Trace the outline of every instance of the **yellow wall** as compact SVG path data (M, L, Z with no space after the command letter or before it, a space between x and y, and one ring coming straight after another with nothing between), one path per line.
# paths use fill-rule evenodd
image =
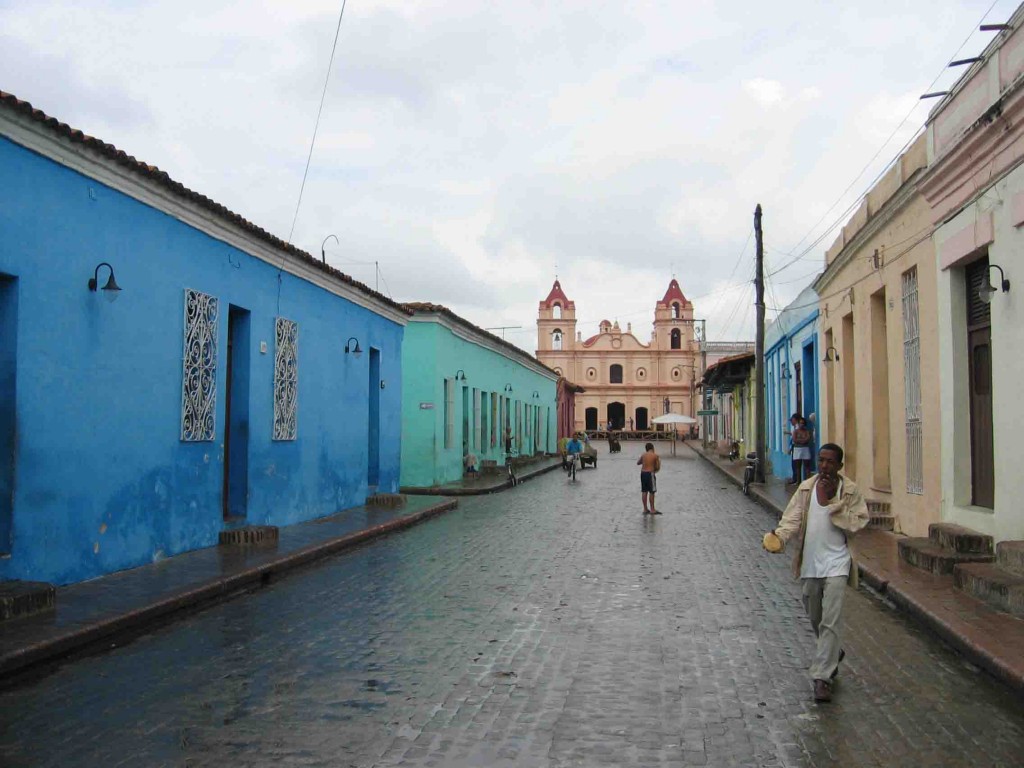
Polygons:
M939 401L934 390L938 375L937 275L929 205L915 190L916 179L896 184L901 175L911 175L924 161L924 136L903 157L915 162L900 162L870 193L856 223L851 221L829 253L831 263L817 285L824 350L829 342L837 348L840 360L822 365L822 442L838 442L848 453L845 470L857 481L868 498L891 503L900 530L911 535L926 535L928 523L939 521L941 498ZM923 436L923 493L908 493L904 355L903 274L917 267L920 339L921 420ZM874 256L877 248L880 258L877 268Z

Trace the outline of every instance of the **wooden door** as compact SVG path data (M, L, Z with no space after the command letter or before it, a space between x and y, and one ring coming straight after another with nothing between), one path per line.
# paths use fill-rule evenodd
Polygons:
M990 307L978 298L978 289L986 282L988 271L988 256L966 267L967 299L968 362L970 414L972 505L994 508L994 466L992 396L992 368Z

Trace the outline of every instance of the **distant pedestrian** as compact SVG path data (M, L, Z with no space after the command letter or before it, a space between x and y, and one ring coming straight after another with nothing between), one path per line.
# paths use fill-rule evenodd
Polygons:
M469 475L473 475L477 474L477 456L471 452L469 452L463 457L465 473Z
M504 438L505 444L505 450L506 454L511 454L512 450L512 431L510 427L506 427L505 432Z
M660 515L661 513L655 509L656 479L656 473L660 471L661 465L660 458L655 451L652 443L648 442L645 446L645 453L637 460L637 465L641 466L641 472L640 476L642 501L644 509L643 514ZM650 502L648 507L648 495Z
M794 445L793 438L793 433L799 424L800 417L800 413L794 413L789 419L787 424L788 428L782 433L787 436L788 443L786 452L791 455L791 477L787 484L796 484L801 481L797 481L798 473L798 463L793 454Z
M831 683L845 654L841 647L841 614L846 586L858 587L858 573L851 536L866 526L869 519L866 503L855 483L839 471L843 465L843 449L835 443L822 445L818 455L818 473L802 483L790 500L777 528L763 537L763 547L770 552L780 552L790 538L797 537L793 558L794 574L802 580L803 603L817 638L810 674L813 681L813 697L816 702L831 701Z
M805 476L809 477L813 471L811 466L812 458L811 453L812 435L805 418L798 417L792 436L792 459L793 477L790 483L798 484L804 480Z
M632 417L630 417L629 420L629 430L632 431L634 422Z

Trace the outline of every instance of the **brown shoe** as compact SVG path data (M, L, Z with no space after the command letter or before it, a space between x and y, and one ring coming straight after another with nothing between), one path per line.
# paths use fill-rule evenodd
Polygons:
M815 679L813 697L816 702L830 702L832 697L831 694L831 688L828 681L819 679Z

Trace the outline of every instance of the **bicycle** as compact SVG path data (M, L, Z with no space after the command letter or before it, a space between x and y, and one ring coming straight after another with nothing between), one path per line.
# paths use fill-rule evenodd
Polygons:
M578 467L579 465L579 454L573 453L568 455L567 475L570 481L575 481Z
M749 496L750 488L751 483L756 479L758 461L756 452L749 452L746 457L746 464L743 477L742 490L744 494Z

